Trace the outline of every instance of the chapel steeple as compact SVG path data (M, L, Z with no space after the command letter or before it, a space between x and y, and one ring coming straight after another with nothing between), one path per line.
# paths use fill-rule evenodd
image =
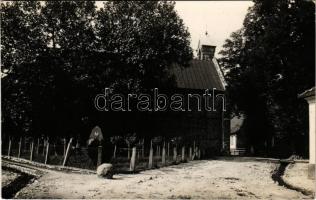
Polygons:
M207 31L206 31L204 35L200 39L198 43L197 55L199 60L212 60L214 56L215 52L216 45L215 47L214 42L212 42L209 35Z

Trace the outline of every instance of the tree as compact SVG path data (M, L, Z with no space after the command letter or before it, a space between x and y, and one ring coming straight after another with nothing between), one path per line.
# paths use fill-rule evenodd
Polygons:
M42 53L44 50L46 42L44 37L41 33L42 29L42 19L37 11L41 8L40 2L32 1L23 1L21 2L11 2L1 3L1 54L2 58L1 67L1 72L4 74L10 73L12 67L20 64L28 62L29 63L34 61L38 55Z
M166 70L175 63L181 66L187 66L192 57L192 51L189 45L189 33L183 22L174 9L174 2L156 1L109 1L104 3L104 8L100 9L96 23L97 34L99 39L99 43L101 51L112 52L119 55L123 65L115 71L116 75L121 75L117 79L117 85L129 89L136 91L142 88L153 88L159 86L161 87L170 84L170 78Z
M192 51L189 45L189 34L182 21L174 10L174 3L166 2L107 2L98 12L93 1L68 1L30 2L26 1L1 3L1 24L2 71L6 73L2 77L2 108L3 112L2 119L4 131L17 134L26 133L33 135L47 134L52 136L59 135L77 135L83 132L89 132L98 120L104 123L105 119L112 120L114 115L110 116L104 113L98 113L94 107L93 102L95 95L103 91L106 86L126 92L129 90L138 91L153 82L150 86L165 85L171 85L172 79L166 71L174 62L186 67L192 56Z
M82 120L89 114L88 110L94 106L87 106L92 95L88 88L96 86L96 82L89 81L87 77L94 77L94 80L104 79L104 73L95 70L104 66L100 61L98 52L93 52L94 36L94 31L92 24L95 8L93 2L11 2L2 5L2 20L3 24L2 33L3 60L2 65L7 75L2 78L3 104L3 118L5 130L19 134L27 132L33 135L38 135L43 133L53 135L60 135L80 130ZM106 55L102 55L104 60L109 57Z
M78 50L83 51L92 50L96 50L95 43L95 33L93 25L96 15L96 7L94 1L61 1L53 2L47 1L41 10L41 15L44 20L43 29L43 33L47 38L48 42L48 46L52 46L54 49L57 48L65 50Z
M288 1L284 0L272 1L266 1L256 0L254 6L250 8L244 21L244 25L241 31L232 34L231 39L227 40L221 53L223 57L221 60L222 65L227 72L226 76L229 84L228 89L232 102L238 109L246 115L247 119L246 127L251 144L264 147L264 143L271 147L272 146L270 142L272 137L276 137L280 148L276 149L279 155L287 156L291 153L295 153L304 154L303 150L307 137L306 106L297 98L297 94L313 86L315 81L314 76L315 71L314 54L315 35L314 28L315 24L314 13L315 6L313 2L303 1Z

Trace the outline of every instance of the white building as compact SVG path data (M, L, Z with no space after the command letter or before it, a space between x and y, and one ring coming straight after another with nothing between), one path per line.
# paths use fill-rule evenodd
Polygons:
M300 94L299 93L299 98L303 98L308 102L309 106L309 161L308 174L309 178L314 179L315 179L315 173L316 153L316 147L315 149L316 143L316 134L315 123L316 117L315 108L316 110L315 103L315 87L314 87L310 89Z
M241 133L240 131L244 121L244 116L242 115L240 116L234 116L230 121L230 154L233 155L242 155L245 153L245 149L243 144L244 143L240 141L243 139L240 134Z

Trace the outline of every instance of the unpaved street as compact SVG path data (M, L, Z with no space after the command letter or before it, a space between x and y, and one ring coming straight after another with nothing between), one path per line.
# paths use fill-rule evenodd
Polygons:
M238 198L243 199L248 198L255 199L259 198L270 199L281 198L292 199L311 198L300 193L280 186L271 179L271 173L275 168L277 164L261 162L247 162L217 161L194 161L189 163L153 170L146 171L139 174L129 175L115 175L113 180L99 178L95 175L68 174L62 172L50 171L38 180L23 189L17 194L16 198L94 198L98 199L103 198L164 198L179 198L183 199L196 198L212 199L217 198Z

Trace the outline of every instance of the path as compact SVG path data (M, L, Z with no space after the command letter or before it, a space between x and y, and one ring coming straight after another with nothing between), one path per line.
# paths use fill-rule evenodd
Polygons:
M99 178L95 175L84 175L67 173L49 170L49 172L33 183L19 192L16 197L19 198L35 198L39 199L44 198L73 198L77 199L84 198L94 199L117 198L148 198L153 199L179 198L183 199L196 198L210 199L219 198L237 198L242 199L249 198L253 199L256 198L272 199L279 198L294 199L311 198L300 193L280 186L271 179L271 173L275 168L277 164L262 162L245 162L223 161L215 160L217 161L195 161L175 166L167 167L155 170L149 170L139 174L129 175L115 175L113 180Z

